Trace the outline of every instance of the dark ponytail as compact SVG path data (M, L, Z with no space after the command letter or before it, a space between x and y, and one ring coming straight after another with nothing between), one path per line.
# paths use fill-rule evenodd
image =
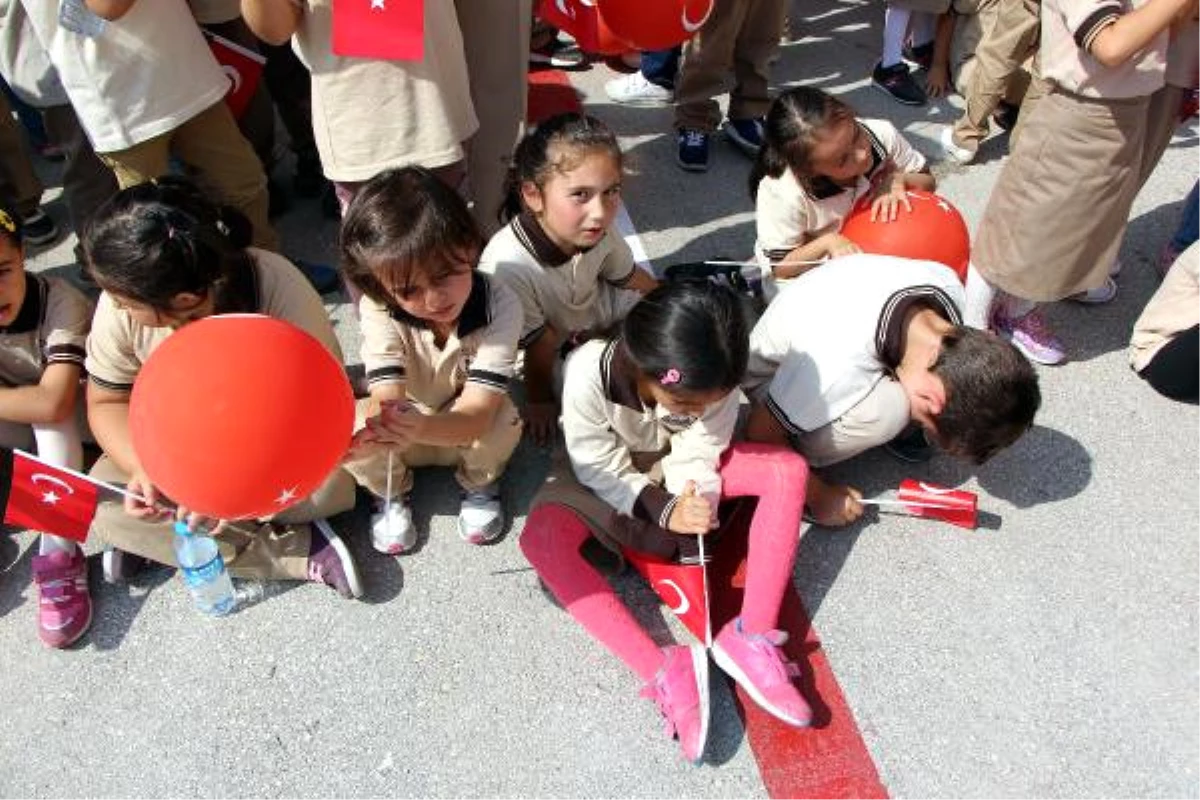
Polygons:
M172 175L121 190L95 212L83 236L83 248L87 266L97 284L103 289L157 309L169 309L172 299L181 292L205 296L237 271L253 265L246 249L251 240L252 226L248 219L234 208L219 206L188 180Z

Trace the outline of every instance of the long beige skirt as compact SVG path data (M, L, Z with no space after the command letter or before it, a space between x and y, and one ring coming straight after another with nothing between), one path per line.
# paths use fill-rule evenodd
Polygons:
M1148 97L1103 101L1072 95L1053 88L1036 105L993 190L977 235L971 261L991 284L1016 297L1037 301L1053 301L1103 284L1116 254L1139 185L1148 101Z

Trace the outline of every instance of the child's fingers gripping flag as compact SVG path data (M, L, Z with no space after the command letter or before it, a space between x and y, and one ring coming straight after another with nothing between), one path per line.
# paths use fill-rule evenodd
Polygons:
M5 524L73 539L81 543L86 542L90 525L95 514L98 500L98 486L85 476L71 470L49 464L20 450L0 448L0 506Z

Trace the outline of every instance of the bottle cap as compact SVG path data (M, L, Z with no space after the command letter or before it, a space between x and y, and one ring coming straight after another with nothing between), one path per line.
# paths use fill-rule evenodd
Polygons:
M174 524L174 531L178 534L188 536L194 535L193 531L190 530L186 522L182 520L176 520Z

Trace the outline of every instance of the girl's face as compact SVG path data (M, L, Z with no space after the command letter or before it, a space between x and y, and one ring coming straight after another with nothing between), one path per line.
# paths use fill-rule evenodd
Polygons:
M167 309L160 309L109 291L110 297L115 307L126 311L134 321L145 327L158 328L167 327L177 329L188 323L210 316L214 313L214 303L211 293L201 296L191 293L180 293L174 296Z
M0 235L0 327L6 327L12 324L19 313L25 298L27 285L24 264L23 248L11 240L8 236Z
M618 162L606 151L589 151L567 171L554 170L540 188L529 180L522 185L522 196L526 205L537 218L547 236L560 248L570 254L593 247L606 232L618 210L622 177Z
M413 270L406 286L390 288L390 292L395 301L407 314L435 325L448 326L456 324L470 295L472 284L473 261L456 261L433 270Z
M723 400L732 390L723 388L701 391L671 391L657 380L645 378L642 382L642 398L650 400L655 404L664 408L673 415L699 417L711 406Z
M861 126L853 119L844 119L816 133L810 148L810 165L814 174L827 177L837 183L848 184L870 171L872 161L872 148L867 135Z

